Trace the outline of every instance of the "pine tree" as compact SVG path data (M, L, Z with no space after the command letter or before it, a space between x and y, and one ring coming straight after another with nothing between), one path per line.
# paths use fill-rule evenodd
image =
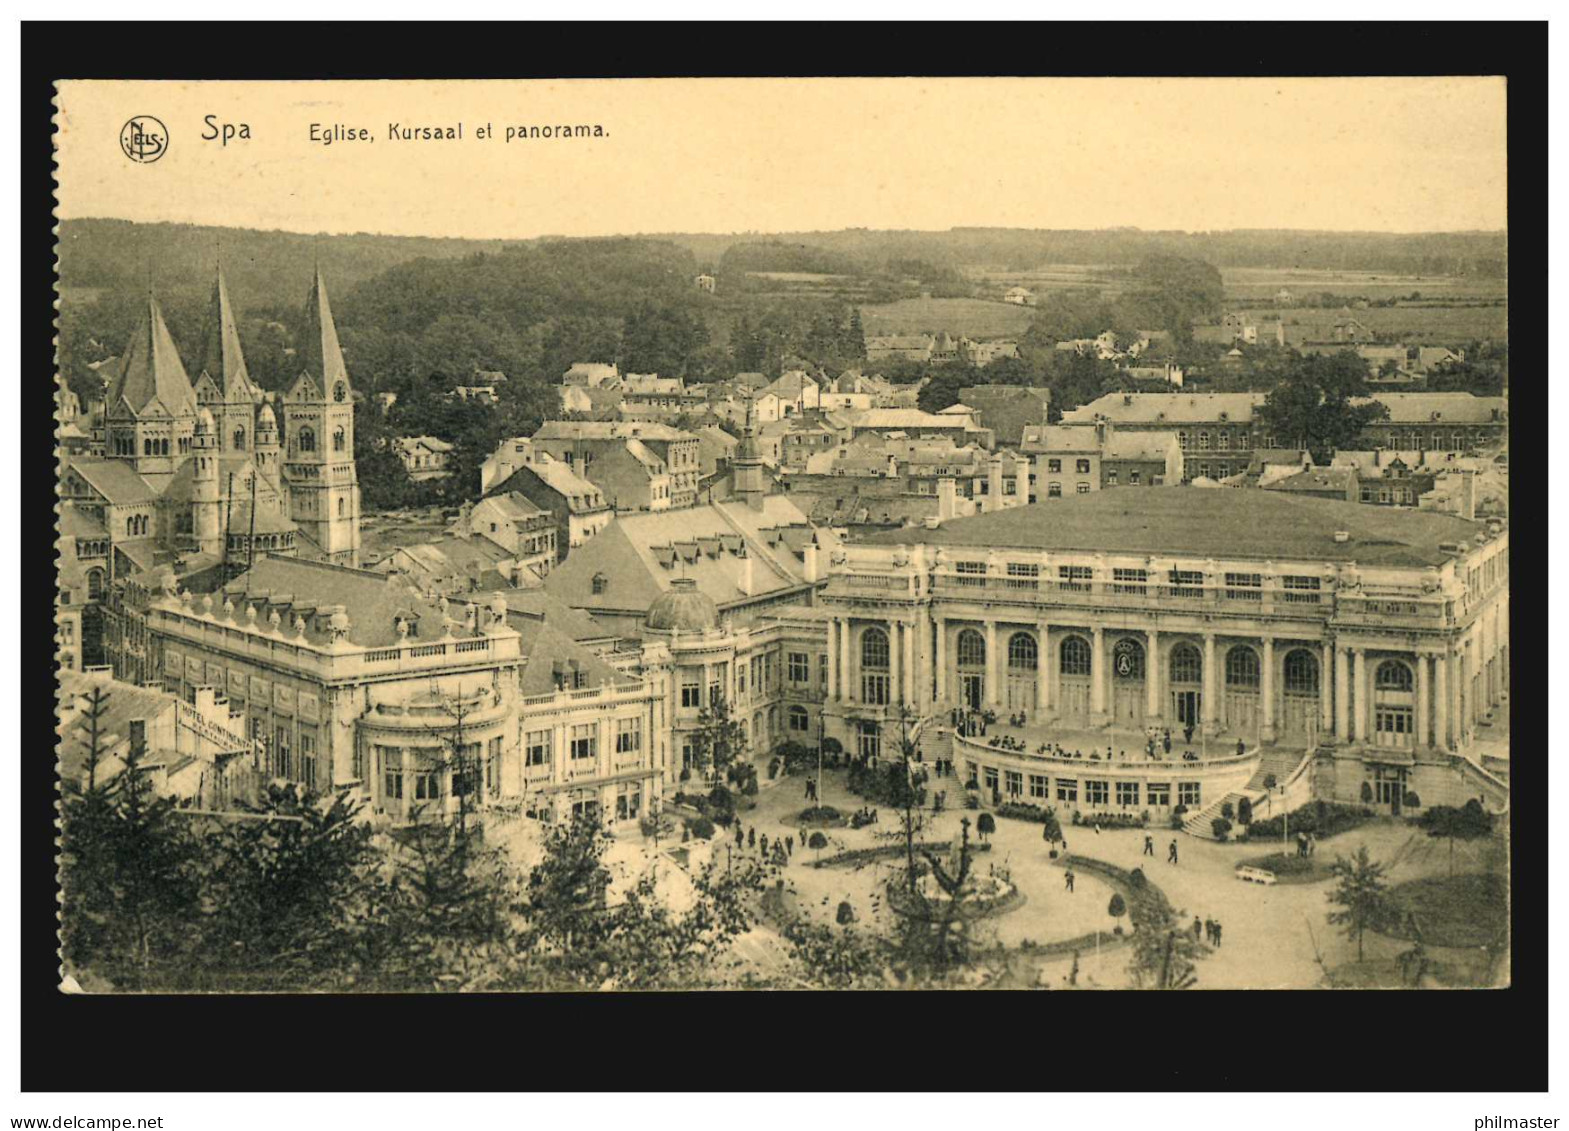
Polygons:
M1388 915L1387 885L1384 879L1386 868L1382 864L1372 861L1368 849L1364 844L1350 860L1338 858L1330 868L1331 873L1338 881L1336 888L1327 894L1327 900L1341 908L1326 915L1329 923L1343 928L1348 937L1356 940L1358 963L1364 959L1364 934L1370 926L1376 927Z

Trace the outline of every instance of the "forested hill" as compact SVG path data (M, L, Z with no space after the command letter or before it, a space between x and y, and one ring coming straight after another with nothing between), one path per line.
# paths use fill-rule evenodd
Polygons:
M161 295L210 291L214 266L220 249L231 293L249 306L286 307L300 305L308 288L313 266L318 259L335 293L411 259L456 257L503 247L503 242L361 234L323 235L164 223L148 224L112 219L77 219L62 222L59 251L61 284L66 287L113 291L144 291L149 277Z
M663 233L649 236L686 246L705 267L733 258L748 271L878 271L899 260L920 260L949 269L982 266L1023 272L1049 263L1133 266L1152 254L1200 258L1218 267L1269 267L1505 277L1508 243L1504 232L1394 233L1275 230L1238 230L1213 232L957 228L944 231L850 230L765 234ZM814 258L827 266L801 267Z

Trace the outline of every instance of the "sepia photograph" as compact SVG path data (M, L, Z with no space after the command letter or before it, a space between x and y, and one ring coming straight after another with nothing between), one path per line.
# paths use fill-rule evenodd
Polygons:
M1508 84L1502 76L1277 78L778 78L216 81L61 79L55 89L55 703L59 949L51 981L63 996L965 990L1502 990L1512 982Z

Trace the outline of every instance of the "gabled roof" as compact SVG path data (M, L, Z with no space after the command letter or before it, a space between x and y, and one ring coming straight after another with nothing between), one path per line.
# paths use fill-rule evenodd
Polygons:
M60 537L82 539L104 538L109 535L100 521L73 504L61 505L58 521Z
M1508 416L1508 400L1504 397L1480 397L1464 392L1411 393L1382 393L1376 397L1353 399L1359 404L1374 400L1389 407L1389 420L1376 422L1374 426L1386 423L1405 424L1428 423L1448 425L1495 422L1495 412L1499 421L1506 421Z
M1267 393L1174 393L1134 392L1130 393L1109 393L1087 404L1063 414L1062 424L1091 423L1099 416L1115 422L1136 423L1205 423L1221 420L1224 413L1226 423L1245 424L1251 422L1258 407L1264 403Z
M154 501L158 494L149 483L133 470L128 463L117 460L84 457L67 460L65 466L74 471L90 486L113 505L134 505Z
M455 602L469 602L488 607L495 596L500 595L507 601L509 625L520 630L524 619L543 620L553 628L580 643L587 641L601 642L615 638L617 634L585 612L571 607L541 587L521 589L508 586L493 590L481 590L451 598Z
M566 500L570 509L577 513L607 509L608 504L604 501L601 489L574 472L559 460L545 459L517 468L504 480L492 488L488 495L508 494L520 491L520 485L534 478ZM595 499L598 503L582 503L582 499Z
M542 423L530 439L535 440L611 439L634 438L642 440L671 442L696 439L691 434L666 424L619 421L576 421L553 420Z
M511 521L527 521L547 513L522 494L516 492L489 495L480 503L493 505L504 517Z
M520 691L524 696L548 694L557 690L557 673L582 673L584 686L590 688L616 682L622 677L613 667L576 641L547 617L541 620L526 616L514 617L509 614L508 625L519 632L525 663L519 677Z
M135 330L120 358L107 398L108 414L111 418L124 415L177 417L196 414L197 404L192 386L156 299L149 295Z
M1311 468L1260 485L1263 490L1316 493L1332 492L1344 497L1349 497L1349 492L1356 485L1357 475L1353 469L1339 468Z

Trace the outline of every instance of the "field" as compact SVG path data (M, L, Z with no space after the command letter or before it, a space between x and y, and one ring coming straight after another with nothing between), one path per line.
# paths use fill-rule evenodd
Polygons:
M1444 298L1496 298L1505 296L1507 286L1505 280L1448 276L1423 276L1354 271L1311 270L1286 268L1222 268L1222 276L1227 296L1235 298L1269 298L1282 289L1298 294L1310 294L1324 291L1370 298L1388 298L1418 292L1425 296Z
M996 301L959 298L904 299L890 304L864 306L861 311L865 333L869 336L947 331L954 336L967 336L978 340L1013 337L1023 334L1031 322L1032 312L1027 308Z
M1507 306L1457 306L1403 305L1351 310L1349 316L1362 323L1383 340L1397 340L1409 345L1431 345L1462 346L1477 339L1508 340ZM1294 345L1305 340L1328 340L1332 338L1332 325L1348 316L1345 310L1297 308L1279 311L1286 324L1287 344Z

